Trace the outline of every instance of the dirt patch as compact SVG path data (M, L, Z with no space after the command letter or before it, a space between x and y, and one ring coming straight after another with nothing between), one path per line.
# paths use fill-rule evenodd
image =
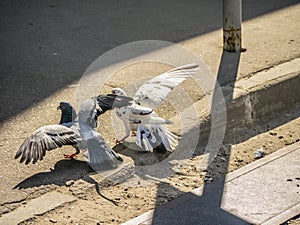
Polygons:
M75 85L61 91L23 113L22 116L14 117L1 126L0 130L2 134L0 147L1 153L0 158L1 168L6 176L0 176L0 196L7 196L1 200L0 214L8 213L31 200L53 190L75 196L77 200L54 210L25 222L22 224L119 224L166 203L183 194L201 186L206 182L211 182L226 174L254 161L254 152L262 148L267 155L283 147L300 141L300 109L280 116L270 121L263 121L257 125L243 129L231 131L226 135L222 145L215 159L208 169L200 170L199 165L203 158L203 150L205 146L205 142L197 144L197 150L193 156L185 159L169 161L172 163L171 171L156 171L158 176L139 176L135 175L126 177L121 184L100 185L97 176L93 175L83 157L79 156L77 160L64 160L62 154L74 152L73 148L65 147L48 152L44 160L34 165L22 165L13 159L15 152L25 138L38 127L48 124L56 124L59 120L59 113L55 108L61 100L73 101L77 86ZM169 65L152 66L149 62L148 66L136 64L125 68L110 80L101 93L110 93L112 86L126 87L134 81L127 79L137 77L141 79L156 75L169 69ZM120 145L115 147L127 164L151 165L164 159L168 155L162 155L155 153L143 153L135 152ZM98 130L105 138L111 146L115 146L115 131L125 132L117 126L112 128L113 113L109 112L100 117ZM179 87L190 95L192 102L200 99L203 94L192 80L188 80ZM170 101L166 102L158 111L160 115L168 119L176 116L176 111L172 104L172 99L181 99L175 92ZM182 102L183 108L188 107ZM13 189L16 185L20 190ZM126 78L121 78L127 74ZM4 201L7 197L9 201Z
M32 220L22 223L26 224L119 224L137 216L147 211L165 203L193 189L201 186L206 182L212 182L219 177L225 174L235 170L255 160L253 152L262 147L267 155L283 147L294 143L300 141L300 110L298 109L291 113L283 115L275 119L256 126L231 133L226 136L222 147L217 157L209 168L204 171L200 171L198 166L202 156L198 155L189 159L184 160L172 176L158 180L153 180L142 183L135 176L125 183L100 189L100 193L106 198L100 197L96 187L89 182L82 180L77 180L68 187L62 186L58 188L61 192L69 193L77 197L77 201L64 206ZM297 224L299 219L294 219L287 224Z

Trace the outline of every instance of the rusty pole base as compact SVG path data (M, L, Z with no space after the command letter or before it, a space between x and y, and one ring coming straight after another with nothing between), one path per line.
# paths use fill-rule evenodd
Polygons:
M224 50L232 52L240 52L241 50L241 29L237 29L235 30L233 29L229 30L225 30L224 28L223 33L223 46Z
M224 50L232 52L240 52L242 51L241 42L241 34L242 12L242 1L240 0L223 0L223 46Z

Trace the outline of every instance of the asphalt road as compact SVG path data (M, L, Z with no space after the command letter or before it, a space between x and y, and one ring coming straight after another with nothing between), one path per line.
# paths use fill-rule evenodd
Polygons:
M136 0L128 1L107 0L101 1L28 1L22 4L18 1L0 0L0 75L0 101L2 105L0 112L0 122L3 122L25 110L80 78L87 67L99 56L105 52L124 43L142 40L156 39L175 43L216 30L222 27L222 1L173 1L140 1ZM243 21L249 20L270 12L292 5L300 1L294 0L258 1L244 0L243 5Z

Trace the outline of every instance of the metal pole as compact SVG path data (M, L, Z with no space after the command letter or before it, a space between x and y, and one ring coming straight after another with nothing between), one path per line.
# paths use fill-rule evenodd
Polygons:
M223 46L224 50L233 52L237 52L241 51L241 34L242 12L242 5L241 0L223 0Z

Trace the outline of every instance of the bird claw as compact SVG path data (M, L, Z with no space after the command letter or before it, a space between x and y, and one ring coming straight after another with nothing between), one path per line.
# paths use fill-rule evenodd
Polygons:
M117 144L119 144L123 142L124 141L120 140L116 139L115 142Z
M116 139L115 143L118 144L123 143L124 142L126 138L122 138L121 140L117 139Z
M75 153L73 154L64 154L65 159L66 158L73 159L77 157L77 154Z

